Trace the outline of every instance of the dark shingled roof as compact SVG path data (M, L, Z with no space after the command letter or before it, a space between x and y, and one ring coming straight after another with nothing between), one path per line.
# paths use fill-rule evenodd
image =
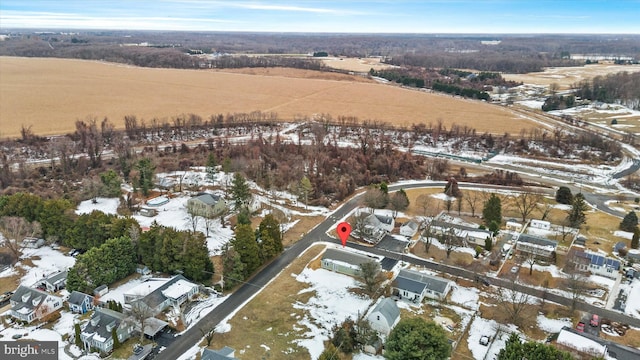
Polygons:
M220 200L220 196L208 193L201 193L196 196L192 199L197 199L206 204L212 206L216 204Z
M556 248L558 244L556 241L551 240L541 237L531 235L527 234L521 234L520 236L519 234L518 242L524 242L536 245L543 246L550 246L554 248Z
M420 294L426 289L428 289L438 293L444 293L449 281L441 278L409 270L402 269L396 279L397 288L406 290Z
M68 303L77 305L81 305L85 298L88 297L92 298L92 296L77 291L73 291L70 295L67 301Z

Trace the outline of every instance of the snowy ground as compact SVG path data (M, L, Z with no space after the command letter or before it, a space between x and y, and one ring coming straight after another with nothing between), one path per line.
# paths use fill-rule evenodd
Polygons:
M358 314L363 314L371 304L371 299L357 296L350 292L349 289L361 287L359 283L352 277L320 269L314 270L306 268L295 277L297 281L311 285L301 293L314 292L314 296L309 299L307 303L295 303L293 308L305 310L305 316L297 322L302 328L306 328L303 339L296 340L298 345L307 348L313 360L317 359L325 348L323 342L329 339L332 334L331 330L333 326L339 324L349 317L353 319L357 318Z
M15 268L21 268L25 270L25 275L19 281L21 285L28 286L32 286L45 276L61 271L67 270L75 264L75 258L63 254L59 251L55 250L48 246L44 246L38 249L24 249L20 261L16 263ZM7 277L16 274L16 269L10 268L0 273L0 277ZM25 259L30 259L34 266L29 266L24 263Z

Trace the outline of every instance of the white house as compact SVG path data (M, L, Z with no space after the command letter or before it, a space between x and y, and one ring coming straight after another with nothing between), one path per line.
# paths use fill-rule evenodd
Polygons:
M371 327L381 335L386 338L394 327L396 326L400 319L400 311L394 300L390 298L382 298L367 317L367 319L371 325Z
M377 258L374 258L353 252L336 249L328 248L323 255L321 261L321 267L324 269L352 276L360 276L362 264L372 262L376 263L378 270L381 268Z
M124 296L125 304L129 305L139 300L150 309L153 317L171 306L178 307L196 295L199 291L199 286L189 281L181 275L168 279L151 279L129 290Z
M400 225L399 233L404 236L411 238L417 233L419 227L418 223L412 220L410 220L402 225L401 227Z
M65 288L66 284L67 277L68 271L60 271L43 278L37 285L51 292L55 292Z
M451 282L445 279L411 270L402 269L392 284L393 293L401 299L418 304L422 302L425 297L437 300L444 300L451 289Z
M63 304L63 299L40 290L20 285L15 291L10 300L11 308L10 315L18 320L30 323L35 320L41 319L61 308Z
M587 271L593 274L615 279L617 278L621 267L620 261L587 251L573 250L569 252L569 256L574 256L580 259L574 259L574 263L580 268L578 270Z
M551 228L551 224L549 221L539 220L532 219L530 222L530 227L543 230L550 230Z

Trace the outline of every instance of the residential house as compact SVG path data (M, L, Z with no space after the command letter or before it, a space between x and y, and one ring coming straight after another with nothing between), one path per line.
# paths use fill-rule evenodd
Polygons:
M88 351L96 349L103 353L109 353L113 350L114 340L114 330L119 342L122 343L131 337L134 329L134 321L126 316L122 313L104 308L97 307L89 321L81 331L80 337L84 345L84 349Z
M569 350L577 356L583 356L580 358L594 358L594 355L598 355L601 358L624 360L635 360L640 359L640 349L628 346L593 335L587 332L579 332L571 328L563 327L557 337L556 344L561 350Z
M65 288L67 279L68 271L59 271L48 276L44 278L38 282L37 287L41 288L50 292L55 292Z
M361 236L361 239L372 244L376 244L382 240L384 236L391 232L395 225L394 218L375 214L370 214L361 218L356 225L356 233Z
M31 237L26 237L22 242L22 246L25 248L32 248L36 249L41 247L45 244L45 240L41 238Z
M94 305L94 298L93 296L76 291L73 291L70 295L67 301L70 311L76 313L83 314L93 309Z
M201 356L201 360L226 360L235 359L235 350L232 348L226 346L219 350L206 349L208 348L203 349Z
M517 240L516 245L516 250L522 253L534 254L538 257L549 260L555 256L555 252L558 244L556 241L550 240L542 237L526 234L520 234Z
M506 229L510 231L519 232L521 232L523 227L523 225L522 224L515 221L507 221L506 224Z
M425 297L438 300L444 300L451 289L451 282L445 279L411 270L402 269L392 284L393 293L400 298L418 304L422 302Z
M378 214L372 214L366 218L367 224L376 228L389 232L393 231L395 224L395 220L391 217Z
M491 231L472 226L455 223L448 221L438 220L434 219L431 223L431 227L430 230L432 235L452 234L458 238L466 246L474 247L478 245L484 247L487 238L494 240L493 239L493 234Z
M355 253L332 248L328 248L322 256L321 267L327 270L332 271L351 276L360 276L361 272L361 264L372 262L376 263L379 271L380 265L378 259Z
M367 319L374 330L378 331L379 334L386 338L394 327L396 326L400 319L400 311L394 300L390 298L382 298L367 317Z
M205 217L213 217L218 215L222 213L226 208L226 203L222 197L214 194L208 193L201 193L191 198L187 202L187 208L189 213Z
M587 251L576 250L572 249L569 253L569 256L574 257L573 262L578 265L578 269L582 271L587 271L593 274L616 279L621 268L621 264L620 261Z
M18 320L30 323L35 320L39 320L56 311L62 307L63 303L63 299L62 298L37 289L27 287L21 285L15 291L10 300L11 308L10 315Z
M199 286L189 281L181 275L168 279L151 279L135 287L124 294L124 300L126 305L130 305L139 300L150 310L151 316L155 316L171 306L178 307L196 295L199 291Z
M401 227L400 225L399 233L404 236L411 238L416 234L419 228L419 224L416 222L412 220L410 220L402 225Z

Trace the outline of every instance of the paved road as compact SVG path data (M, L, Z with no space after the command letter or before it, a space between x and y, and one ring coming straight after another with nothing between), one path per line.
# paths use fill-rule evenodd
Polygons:
M277 258L267 265L233 293L226 300L205 316L194 326L178 337L172 345L158 354L155 358L162 360L175 360L198 342L203 337L201 329L207 332L256 294L272 279L278 275L281 271L316 241L326 241L339 242L325 235L337 221L345 216L359 204L360 196L355 196L338 209L324 221L307 233L303 238L287 249ZM476 274L468 270L428 261L361 245L349 243L349 247L365 250L372 253L402 260L434 270L473 280ZM575 306L579 310L595 313L602 317L640 327L640 320L615 312L580 302ZM535 296L542 297L543 291L518 284L512 285L511 281L500 279L492 279L492 285L506 287L514 286L516 290ZM444 187L445 182L424 182L389 186L389 191L395 191L400 189L435 187ZM570 306L572 300L547 292L546 299L551 301ZM498 187L490 185L468 184L460 184L461 187L485 188L489 189ZM544 191L554 192L551 188Z

